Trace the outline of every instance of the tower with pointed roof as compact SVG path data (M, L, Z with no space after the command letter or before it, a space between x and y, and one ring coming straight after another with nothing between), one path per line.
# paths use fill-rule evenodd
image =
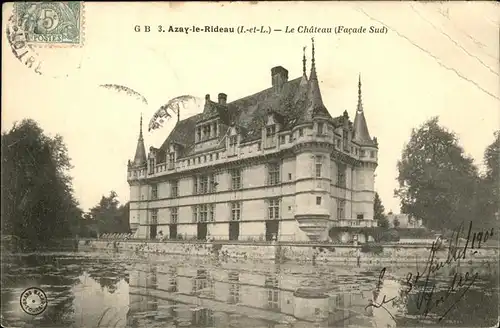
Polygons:
M207 94L202 112L179 121L159 148L151 147L147 157L142 132L142 119L134 159L128 164L128 180L131 192L130 213L131 227L135 227L137 238L156 239L159 234L170 239L275 240L308 240L323 241L331 239L346 242L359 235L358 241L364 242L359 229L378 225L373 219L374 172L377 165L378 147L376 140L370 136L362 102L360 76L358 82L358 99L354 122L350 120L348 110L327 108L319 84L315 42L311 39L311 70L307 77L305 47L302 58L302 74L290 80L288 70L281 66L272 67L270 85L262 91L233 101L226 93L220 92L217 99L212 100Z
M137 142L136 149L133 161L128 160L128 175L127 179L130 187L130 202L137 202L145 199L145 195L147 192L146 176L147 168L147 160L143 134L143 126L142 113L140 119L139 136ZM141 221L141 210L135 209L130 211L130 217L129 222L132 233L136 232L138 228L145 221ZM146 218L145 212L142 217Z

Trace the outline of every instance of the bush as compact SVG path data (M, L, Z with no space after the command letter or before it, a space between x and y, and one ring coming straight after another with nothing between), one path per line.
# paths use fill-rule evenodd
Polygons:
M361 252L366 253L370 253L379 254L383 252L383 246L379 244L370 243L366 243L361 246Z
M391 229L386 231L382 234L381 241L390 242L397 242L400 240L400 236L397 230L395 229Z

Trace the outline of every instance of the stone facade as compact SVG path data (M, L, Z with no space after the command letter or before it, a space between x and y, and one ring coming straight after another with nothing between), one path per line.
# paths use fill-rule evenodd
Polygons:
M227 94L220 93L216 103L207 94L203 112L178 122L161 147L152 148L146 158L141 122L141 130L135 157L128 165L128 180L130 187L130 225L137 238L249 240L259 241L276 239L282 241L328 240L329 230L335 227L371 227L377 225L373 219L374 172L377 165L378 145L376 139L369 136L361 99L361 81L359 81L359 96L354 124L346 111L338 117L332 117L322 101L315 65L313 44L312 66L310 76L305 75L305 57L303 76L288 82L288 71L280 66L272 69L271 87L251 96L227 103Z

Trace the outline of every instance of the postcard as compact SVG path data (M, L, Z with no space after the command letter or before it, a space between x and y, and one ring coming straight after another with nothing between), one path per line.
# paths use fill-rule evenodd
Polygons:
M272 327L498 327L500 193L499 34L500 8L495 2L134 2L24 1L3 4L2 47L2 99L1 326L8 327Z

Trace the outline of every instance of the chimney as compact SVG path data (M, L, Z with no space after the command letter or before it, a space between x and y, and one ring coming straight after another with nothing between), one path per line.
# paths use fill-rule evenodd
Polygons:
M226 104L227 100L227 95L223 93L219 93L218 96L218 103L224 105Z
M281 92L283 86L288 80L288 71L284 68L281 66L276 66L271 69L272 81L272 85L276 92Z
M206 102L210 101L210 94L206 94L205 98Z

